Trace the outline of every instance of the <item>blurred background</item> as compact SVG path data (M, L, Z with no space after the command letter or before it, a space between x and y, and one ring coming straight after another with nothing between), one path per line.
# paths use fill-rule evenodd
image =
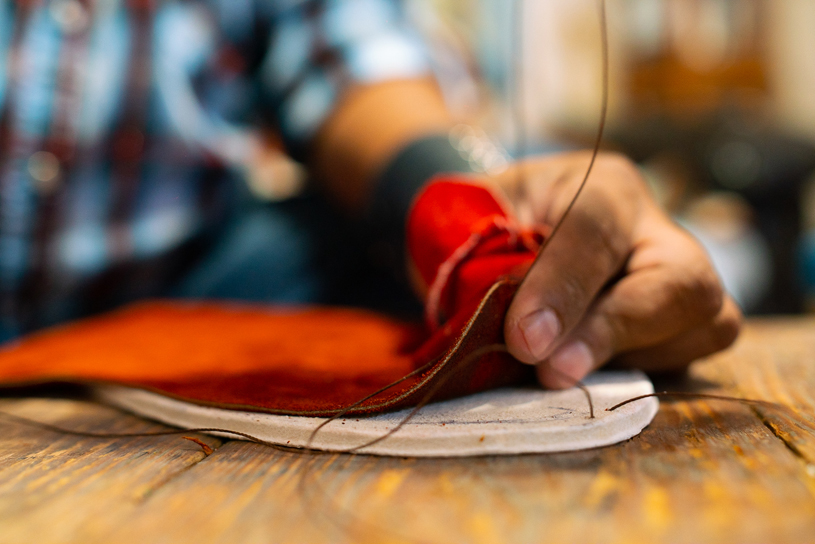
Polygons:
M706 246L728 289L749 314L815 312L815 3L811 0L607 0L610 48L610 96L608 126L603 147L623 152L637 161L661 204ZM597 130L601 93L600 34L597 0L407 0L409 12L433 46L439 75L449 103L465 125L482 127L483 132L464 127L459 141L482 146L497 169L504 158L591 146ZM264 176L261 171L254 180L262 193ZM486 138L494 145L473 144Z

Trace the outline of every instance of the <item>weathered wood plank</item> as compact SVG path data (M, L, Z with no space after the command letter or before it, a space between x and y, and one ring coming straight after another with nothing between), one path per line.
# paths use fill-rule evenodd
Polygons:
M284 453L246 442L228 441L206 459L199 448L176 437L100 441L66 437L0 423L0 532L3 542L301 542L686 542L806 542L815 539L815 471L809 470L813 432L779 419L776 428L765 413L737 404L701 401L664 402L655 422L638 437L617 446L567 454L442 460L393 459L346 455ZM690 389L740 394L788 403L803 414L812 401L811 325L795 323L753 325L733 350L693 369ZM163 428L83 401L0 400L0 408L67 426L96 430L130 431ZM218 440L203 438L215 447ZM301 481L303 467L310 468Z
M72 541L77 535L103 535L127 521L134 511L157 489L204 458L200 447L177 436L111 439L93 439L57 434L0 419L0 532L2 543L39 541L58 542ZM146 432L168 429L163 426L92 403L75 400L40 399L2 399L0 410L72 429L95 432ZM194 435L214 448L222 442L213 437Z
M695 369L696 375L728 384L725 388L728 393L743 397L763 400L781 404L790 410L777 410L760 407L756 408L756 413L807 465L809 471L815 474L815 319L811 318L796 319L768 319L751 322L737 344L725 353L711 357L711 365L700 365Z
M298 487L299 472L309 457L271 451L255 445L231 442L153 495L148 507L136 511L127 526L109 536L113 541L128 542L131 531L160 542L383 542L664 542L803 542L815 535L815 493L810 482L802 481L800 462L749 410L738 406L718 409L700 401L666 404L654 424L639 437L619 446L569 454L446 460L409 460L340 455L315 455L305 487ZM161 526L161 535L150 530Z

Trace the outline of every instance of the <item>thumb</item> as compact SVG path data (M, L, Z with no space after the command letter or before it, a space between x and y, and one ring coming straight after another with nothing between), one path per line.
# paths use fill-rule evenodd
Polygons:
M524 363L535 364L548 358L586 314L603 288L622 268L628 255L630 244L629 229L619 225L611 226L575 209L573 214L563 223L557 236L551 240L529 271L524 281L519 288L507 313L504 325L505 340L511 354ZM592 369L594 362L582 352L571 358L573 368L560 369L575 379L580 379Z

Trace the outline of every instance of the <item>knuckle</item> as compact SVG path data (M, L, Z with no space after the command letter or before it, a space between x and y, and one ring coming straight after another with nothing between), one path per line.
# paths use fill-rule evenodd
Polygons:
M575 239L580 241L581 251L586 257L582 262L583 268L582 273L608 276L616 272L631 252L630 221L623 216L625 210L616 209L611 204L602 208L605 213L597 213L592 209L574 208L570 224L567 228Z
M624 260L628 253L629 247L628 240L612 225L603 224L606 222L600 221L597 226L598 228L596 235L593 237L597 245L597 255L605 259L606 262L599 263L607 274L619 267Z
M633 347L629 344L637 337L636 331L639 325L627 316L613 311L608 311L606 314L600 336L607 345L608 354L617 353Z
M573 308L582 308L592 296L591 291L580 277L573 275L566 275L559 287L561 296L558 304L561 316L573 313Z
M712 318L719 314L724 301L724 291L718 278L714 272L711 270L701 276L693 283L694 297L698 306L698 311L701 316Z
M713 346L716 351L725 349L734 343L740 332L742 323L742 317L740 312L734 303L732 310L725 313L714 325L713 338Z
M603 151L597 155L594 166L594 171L605 178L606 183L612 182L615 191L638 191L647 186L638 166L633 160L621 153L610 151ZM583 150L569 154L573 168L579 172L585 172L585 163L591 160L592 151Z
M636 171L636 166L634 162L622 153L611 151L601 152L598 156L598 160L608 167L616 168L623 170Z
M620 189L626 191L638 191L645 186L645 182L638 166L629 158L622 154L614 152L607 152L601 154L598 159L602 169L612 175L616 179Z
M629 162L627 156L620 152L609 150L608 151L602 150L597 153L597 164L605 165L608 164ZM581 150L580 153L589 159L592 154L592 150Z
M724 299L724 293L716 274L711 269L700 271L687 270L675 276L669 287L671 297L675 305L689 322L709 321L715 318L720 312Z

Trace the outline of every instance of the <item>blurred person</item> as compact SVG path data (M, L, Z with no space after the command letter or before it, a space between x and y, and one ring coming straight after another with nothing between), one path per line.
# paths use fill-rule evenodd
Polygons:
M347 217L362 217L369 230L385 234L396 247L412 196L434 174L472 170L447 137L453 123L434 78L426 50L395 0L0 0L0 331L5 339L147 296L244 299L268 302L333 302L330 293L357 254L342 239L354 234ZM650 370L678 368L730 344L738 332L740 312L723 290L702 248L658 209L633 163L618 155L601 154L588 185L544 258L534 265L516 296L505 319L505 337L513 356L529 364L546 359L558 372L540 364L539 378L546 387L571 386L561 373L578 379L612 359ZM482 180L505 190L521 219L552 225L563 213L588 165L588 153L570 153L531 160L500 175ZM305 166L322 197L260 204L246 192L246 174L274 144Z

